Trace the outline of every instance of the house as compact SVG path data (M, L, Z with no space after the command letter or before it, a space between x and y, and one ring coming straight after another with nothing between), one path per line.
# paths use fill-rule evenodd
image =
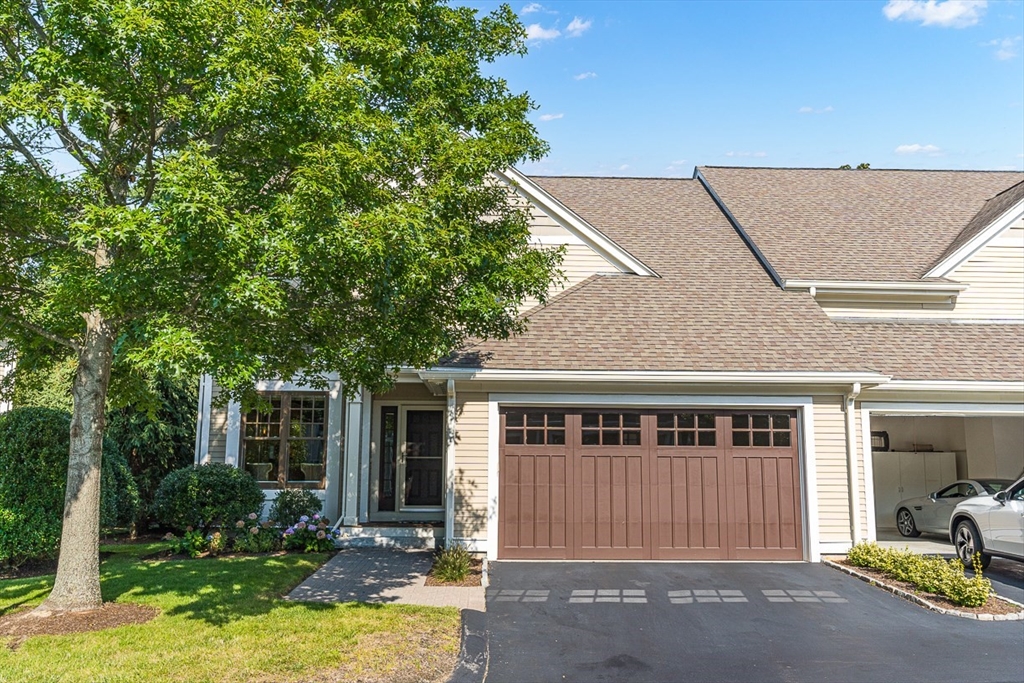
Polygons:
M434 368L404 370L386 395L357 391L348 399L336 381L326 393L278 380L259 385L274 400L274 413L242 415L237 404L211 409L218 388L211 377L202 382L196 462L221 461L246 468L273 494L282 484L315 488L351 543L432 542L435 535L495 558L815 560L894 527L893 499L935 490L958 475L1016 477L1024 467L1024 173L1008 172L789 169L698 167L692 179L525 176L512 169L500 177L531 207L533 240L540 245L565 245L565 277L546 306L528 309L529 329L516 339L473 343Z

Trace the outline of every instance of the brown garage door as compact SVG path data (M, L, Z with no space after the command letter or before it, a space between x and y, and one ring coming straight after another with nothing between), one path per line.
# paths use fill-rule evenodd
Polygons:
M526 559L802 559L802 545L796 414L784 412L659 411L513 408L501 410L499 529L499 557Z

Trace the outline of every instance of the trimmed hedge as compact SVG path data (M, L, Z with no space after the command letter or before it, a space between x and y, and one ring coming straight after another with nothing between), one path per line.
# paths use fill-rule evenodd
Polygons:
M897 580L909 583L919 590L947 597L956 604L971 607L978 607L985 604L991 591L991 582L983 577L980 565L976 558L974 568L975 575L971 578L966 577L963 565L959 559L947 561L938 556L929 557L891 548L883 548L874 543L862 542L851 548L846 558L851 565L876 569Z
M29 407L15 409L0 416L0 565L17 566L31 559L46 559L55 555L59 547L63 513L70 442L70 415L63 411L46 408ZM125 461L111 441L105 439L101 481L101 525L108 527L130 524L138 513L139 505L138 491Z
M154 512L160 521L182 532L191 528L201 531L204 536L211 527L229 524L246 517L251 513L259 514L264 500L264 494L253 477L243 470L222 463L212 463L198 466L190 466L173 471L164 478L156 492L154 502Z

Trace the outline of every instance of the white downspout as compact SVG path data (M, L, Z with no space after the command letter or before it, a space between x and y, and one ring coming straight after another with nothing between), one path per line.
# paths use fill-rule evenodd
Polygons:
M456 399L455 380L450 377L447 381L447 409L446 414L447 420L445 460L446 476L445 532L444 539L446 549L452 547L454 535L455 507L455 463L454 465L456 434Z
M859 498L855 419L855 401L861 391L861 383L854 383L848 393L844 395L844 408L846 419L846 441L849 497L850 505L850 523L852 543L857 544L861 540L859 520Z

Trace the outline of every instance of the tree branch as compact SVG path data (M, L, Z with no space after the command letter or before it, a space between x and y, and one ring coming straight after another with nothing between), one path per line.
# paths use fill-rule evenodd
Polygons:
M49 175L45 169L26 146L22 142L16 133L4 122L0 121L0 127L17 150L23 155L30 165L32 165L39 174L45 176Z
M53 342L71 349L75 351L76 353L80 351L80 346L71 340L51 332L44 328L24 320L22 320L6 315L0 315L0 318L12 324L20 326Z

